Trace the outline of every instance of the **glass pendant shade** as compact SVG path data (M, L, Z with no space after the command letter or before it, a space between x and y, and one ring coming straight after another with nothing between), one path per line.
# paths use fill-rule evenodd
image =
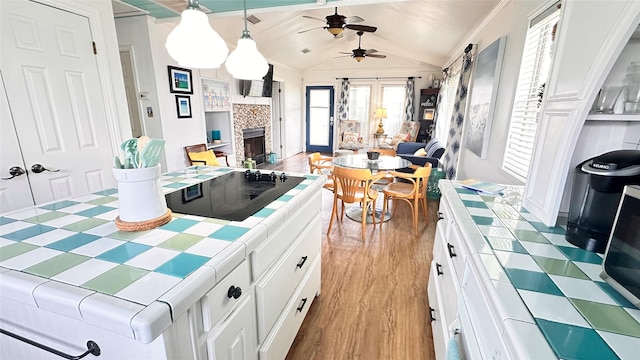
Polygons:
M236 79L253 80L261 80L268 71L269 67L267 62L263 55L258 50L255 42L249 35L248 31L244 30L242 36L238 41L236 49L228 56L225 66L228 72Z
M225 60L229 52L227 45L221 37L210 26L207 15L199 10L188 8L182 12L180 24L168 35L165 46L170 56L181 66L193 68L218 68Z

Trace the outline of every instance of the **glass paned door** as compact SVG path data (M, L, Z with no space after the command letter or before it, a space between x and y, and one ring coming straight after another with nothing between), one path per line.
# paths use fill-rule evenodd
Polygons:
M333 86L307 86L306 91L306 151L311 152L333 153L333 136L334 114L334 90Z

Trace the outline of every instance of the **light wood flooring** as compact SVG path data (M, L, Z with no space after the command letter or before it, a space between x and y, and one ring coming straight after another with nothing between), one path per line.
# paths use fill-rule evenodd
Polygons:
M331 213L333 194L323 188L322 207L322 271L321 294L315 299L287 356L287 360L308 359L361 359L365 360L392 359L435 359L428 310L427 285L437 218L438 201L428 200L429 217L427 224L421 211L419 220L419 236L414 236L409 205L400 203L395 217L381 226L367 225L366 240L362 241L360 223L346 218L341 222L335 220L330 235L326 235ZM267 166L274 169L295 172L308 172L307 154L301 153L278 164Z

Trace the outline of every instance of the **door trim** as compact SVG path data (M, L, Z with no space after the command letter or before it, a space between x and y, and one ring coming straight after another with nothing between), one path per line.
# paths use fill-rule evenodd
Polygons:
M305 89L305 150L308 152L314 152L333 153L333 149L335 121L335 87L331 85L324 85L322 86L306 86ZM309 133L310 129L309 122L309 95L312 90L330 90L329 114L332 119L329 129L329 144L326 146L313 146L309 144Z

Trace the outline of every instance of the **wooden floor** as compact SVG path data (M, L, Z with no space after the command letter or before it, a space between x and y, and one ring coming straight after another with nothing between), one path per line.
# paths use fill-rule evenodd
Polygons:
M400 204L395 217L381 226L367 225L366 240L362 241L360 223L346 218L341 222L334 222L331 233L327 236L326 231L330 219L333 196L331 192L323 189L322 208L322 279L320 296L315 299L287 357L288 360L306 359L361 359L365 360L390 359L435 359L428 311L427 284L437 217L438 201L428 200L429 218L427 225L422 212L419 219L419 235L415 237L411 225L411 215L407 204ZM305 153L268 167L275 169L294 172L309 172Z

